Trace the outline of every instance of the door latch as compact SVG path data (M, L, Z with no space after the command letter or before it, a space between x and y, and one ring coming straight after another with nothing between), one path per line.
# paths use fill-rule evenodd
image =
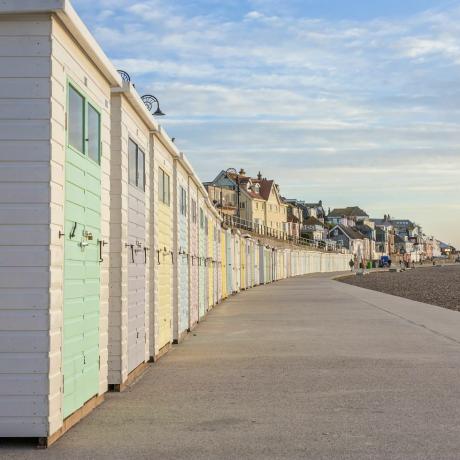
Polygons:
M103 262L104 260L102 256L102 247L106 245L107 243L106 241L102 240L98 240L99 248L99 262Z
M129 244L127 243L126 242L125 247L130 247L131 251L131 256L133 264L135 262L134 253L134 244Z
M77 226L77 222L74 222L74 224L70 233L69 238L72 239L75 235L76 230Z

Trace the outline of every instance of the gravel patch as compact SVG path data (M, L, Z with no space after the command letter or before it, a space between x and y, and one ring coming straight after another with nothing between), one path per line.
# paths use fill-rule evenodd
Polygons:
M460 311L460 263L459 265L418 268L408 271L398 273L392 272L374 272L364 276L352 276L340 279L339 281L349 284L414 300L438 306L456 311Z

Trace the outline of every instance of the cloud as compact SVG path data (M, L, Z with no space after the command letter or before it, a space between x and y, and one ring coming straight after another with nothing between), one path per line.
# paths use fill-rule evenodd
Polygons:
M390 212L394 208L415 218L444 222L442 212L448 214L452 226L460 226L460 215L452 211L460 200L460 164L459 160L460 130L460 9L456 7L426 11L405 18L357 20L309 17L305 2L289 0L281 5L273 0L261 0L222 2L203 0L169 2L165 0L132 1L124 0L95 2L75 0L75 4L106 51L117 65L130 73L140 92L156 94L168 116L161 120L191 160L203 180L211 179L224 162L233 167L243 166L252 174L263 168L265 175L275 176L285 194L309 200L321 198L332 205L360 203L371 212ZM425 209L437 200L438 206L430 215ZM441 234L446 229L432 224Z

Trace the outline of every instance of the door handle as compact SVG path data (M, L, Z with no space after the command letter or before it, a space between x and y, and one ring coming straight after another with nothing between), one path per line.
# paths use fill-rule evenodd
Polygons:
M72 239L75 235L76 230L77 226L77 222L74 222L74 224L70 233L69 238Z
M144 246L144 251L145 261L145 265L147 262L147 252L149 249L149 248Z
M99 248L99 262L103 262L104 260L102 256L102 247L106 245L107 243L106 241L102 240L98 240Z

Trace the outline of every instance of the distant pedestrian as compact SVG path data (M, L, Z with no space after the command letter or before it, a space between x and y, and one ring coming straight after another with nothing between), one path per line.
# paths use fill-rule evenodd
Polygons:
M391 268L392 261L389 257L388 262L388 267Z
M350 269L353 273L355 263L352 257L349 262Z

